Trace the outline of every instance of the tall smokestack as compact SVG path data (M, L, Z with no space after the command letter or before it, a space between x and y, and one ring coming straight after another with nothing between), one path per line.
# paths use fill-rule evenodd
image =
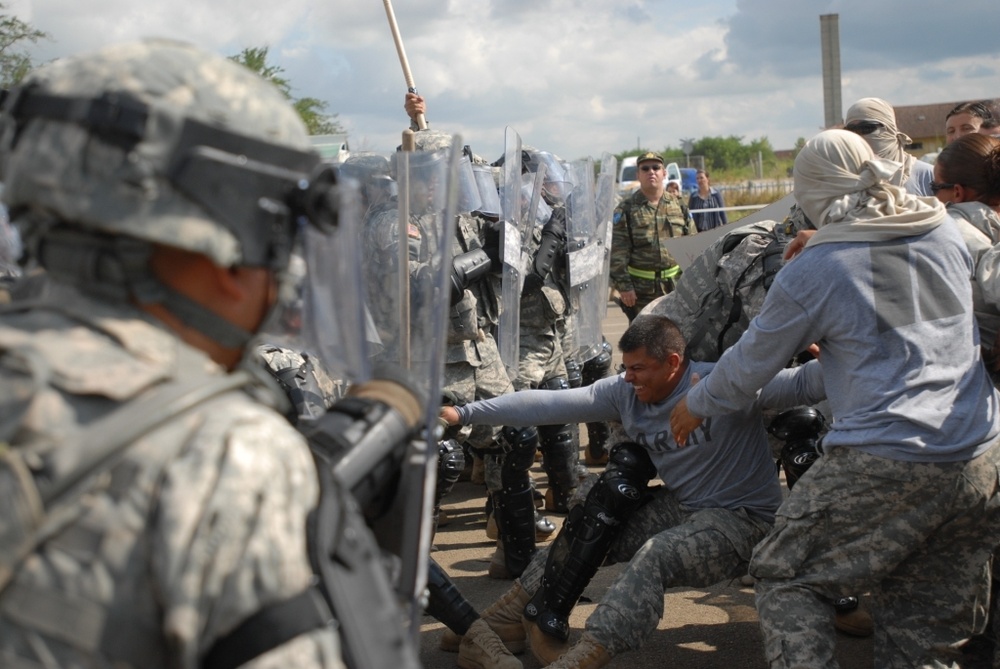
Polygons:
M841 78L839 31L839 14L834 14L820 15L824 106L824 126L829 128L842 123Z

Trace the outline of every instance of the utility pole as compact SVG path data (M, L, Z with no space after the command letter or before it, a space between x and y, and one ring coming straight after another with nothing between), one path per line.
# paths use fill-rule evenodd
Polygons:
M824 102L824 127L829 128L842 124L841 75L839 30L839 14L820 15L822 63Z

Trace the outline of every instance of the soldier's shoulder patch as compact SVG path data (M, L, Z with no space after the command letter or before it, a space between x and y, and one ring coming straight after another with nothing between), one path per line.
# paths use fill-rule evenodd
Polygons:
M421 235L420 231L418 227L411 222L408 227L408 236L411 238L420 239Z
M613 217L613 224L617 224L621 221L623 217L623 212L619 209L615 209Z

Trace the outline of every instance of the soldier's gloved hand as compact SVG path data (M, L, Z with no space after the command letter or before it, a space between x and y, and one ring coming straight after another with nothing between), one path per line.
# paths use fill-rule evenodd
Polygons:
M566 217L565 208L558 207L553 210L549 220L542 229L542 234L543 238L547 236L552 238L565 245L567 237L566 232Z
M484 226L483 233L482 247L491 261L491 271L495 272L499 272L501 268L501 238L500 229L501 223L497 222Z

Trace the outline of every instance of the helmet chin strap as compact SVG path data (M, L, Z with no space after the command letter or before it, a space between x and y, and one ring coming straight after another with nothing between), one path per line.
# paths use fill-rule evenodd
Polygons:
M150 243L132 238L89 234L56 225L47 229L40 239L31 241L32 252L40 263L52 277L71 280L83 290L96 293L103 297L123 301L133 299L139 304L159 304L185 324L226 348L244 348L255 334L231 323L215 313L159 281L149 269Z

